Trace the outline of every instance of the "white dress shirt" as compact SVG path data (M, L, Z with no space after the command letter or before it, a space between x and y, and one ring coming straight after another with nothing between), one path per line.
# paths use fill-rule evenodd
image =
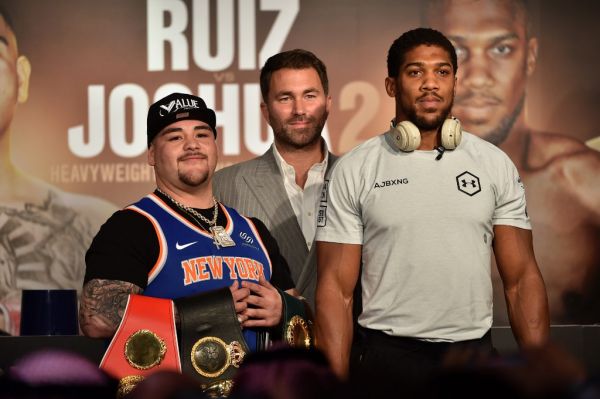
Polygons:
M295 169L285 161L278 151L275 145L272 146L275 158L283 177L285 189L305 239L307 247L309 251L313 243L316 231L317 215L318 208L328 162L328 149L325 141L322 141L323 145L323 152L325 156L322 162L312 165L308 172L307 180L305 184L304 189L297 184L295 180Z

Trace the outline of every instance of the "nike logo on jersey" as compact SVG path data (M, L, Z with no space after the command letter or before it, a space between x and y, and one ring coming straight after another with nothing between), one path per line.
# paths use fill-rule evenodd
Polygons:
M188 247L197 243L197 241L193 241L195 242L192 242L184 244L178 244L180 243L176 242L176 249L178 250L182 250Z

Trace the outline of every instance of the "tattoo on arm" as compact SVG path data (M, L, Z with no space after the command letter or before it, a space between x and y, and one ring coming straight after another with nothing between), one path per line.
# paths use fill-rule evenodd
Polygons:
M98 335L105 336L114 334L123 316L129 294L140 294L143 290L134 284L128 282L113 280L93 279L84 285L81 300L80 311L79 313L81 328L87 335L97 335L90 332L94 331L102 332Z

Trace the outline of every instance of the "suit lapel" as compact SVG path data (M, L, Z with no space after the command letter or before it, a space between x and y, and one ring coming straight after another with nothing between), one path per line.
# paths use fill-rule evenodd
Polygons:
M284 213L288 215L293 212L286 193L279 170L272 154L271 149L259 158L256 167L252 173L246 174L243 177L248 189L252 192L262 210L269 220L264 222L268 225L276 225L279 221L278 214ZM283 207L284 212L274 212L274 206Z
M286 259L288 263L297 288L300 292L304 292L308 287L314 287L316 278L316 247L312 245L310 253L304 243L305 239L285 190L283 179L271 148L264 154L258 158L256 168L243 176L247 189L256 199L262 212L266 216L263 221L279 241L282 239L277 237L285 235L287 243L291 243L291 253L286 253ZM328 165L326 173L326 179L338 157L329 153ZM279 242L280 247L285 246L283 242Z
M264 221L273 232L272 226L285 226L285 234L291 237L292 240L299 243L295 249L296 254L304 259L308 251L305 245L300 244L305 241L301 230L292 207L288 198L280 171L271 148L266 153L261 156L253 173L244 175L244 179L249 189L256 198L268 220ZM287 260L291 265L291 259ZM289 222L293 219L293 223Z

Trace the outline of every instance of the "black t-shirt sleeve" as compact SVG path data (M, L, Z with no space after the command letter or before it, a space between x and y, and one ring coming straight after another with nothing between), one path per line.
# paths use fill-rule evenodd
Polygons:
M295 287L295 285L292 278L287 261L280 252L277 242L262 221L256 218L250 218L254 224L266 248L272 263L272 268L271 284L276 287L284 291Z
M102 279L126 281L145 289L147 285L148 275L158 258L159 252L159 243L152 223L144 216L133 210L124 209L116 212L101 227L86 254L86 271L84 284L93 279Z

